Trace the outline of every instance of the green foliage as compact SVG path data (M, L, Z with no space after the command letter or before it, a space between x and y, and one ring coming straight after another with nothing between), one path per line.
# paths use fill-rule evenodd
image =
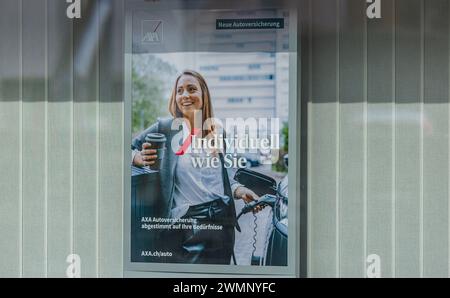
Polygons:
M282 137L284 141L283 148L283 149L286 153L288 152L289 144L289 127L287 122L284 122L283 125L283 127L281 131Z
M147 78L138 76L133 68L132 77L133 82L132 99L132 130L133 134L141 131L155 122L157 118L163 114L163 108L164 104L163 93L160 80L156 78Z
M287 172L288 169L286 167L284 163L284 155L288 153L289 143L289 127L287 122L284 122L281 131L281 140L283 143L279 151L279 156L278 161L274 164L272 166L272 170L276 171L277 172Z
M169 115L168 108L168 100L175 77L176 71L174 67L155 56L146 54L147 55L136 55L133 57L132 78L132 134L134 135L148 127L155 122L157 118Z

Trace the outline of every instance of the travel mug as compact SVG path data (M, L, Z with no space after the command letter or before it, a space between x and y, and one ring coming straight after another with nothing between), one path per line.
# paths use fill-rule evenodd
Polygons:
M154 164L149 166L151 170L160 170L163 157L164 157L165 151L166 149L165 144L167 140L164 134L158 133L150 133L146 135L145 140L146 142L151 144L151 148L149 149L154 149L158 152L156 153L158 158L156 159Z

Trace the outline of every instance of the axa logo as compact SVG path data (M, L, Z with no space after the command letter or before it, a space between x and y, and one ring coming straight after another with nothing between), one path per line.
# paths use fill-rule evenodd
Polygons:
M143 20L141 24L142 28L141 37L141 42L144 43L161 43L163 40L163 22L160 20Z

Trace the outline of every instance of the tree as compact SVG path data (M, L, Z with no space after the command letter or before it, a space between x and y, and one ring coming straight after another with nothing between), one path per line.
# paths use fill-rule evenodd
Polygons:
M136 55L133 57L132 76L132 132L133 136L146 128L155 122L157 118L169 115L168 110L168 98L173 86L174 76L176 72L175 68L154 55L146 54L141 55Z
M289 143L289 129L288 122L284 122L281 131L281 140L283 145L282 146L279 151L279 156L278 160L272 167L273 170L279 172L287 172L287 167L285 166L284 159L284 155L288 153Z

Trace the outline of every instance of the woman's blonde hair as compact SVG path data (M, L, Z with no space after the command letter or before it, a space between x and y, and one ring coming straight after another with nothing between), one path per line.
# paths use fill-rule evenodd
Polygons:
M185 70L177 77L169 102L169 111L171 115L175 118L183 117L182 113L179 109L176 102L177 89L177 85L180 78L184 75L189 75L197 79L201 88L202 94L202 103L203 101L202 110L202 125L209 118L207 129L203 129L202 133L202 137L205 137L214 131L214 127L212 119L213 117L213 113L210 93L207 85L205 80L202 75L195 71L191 70Z

